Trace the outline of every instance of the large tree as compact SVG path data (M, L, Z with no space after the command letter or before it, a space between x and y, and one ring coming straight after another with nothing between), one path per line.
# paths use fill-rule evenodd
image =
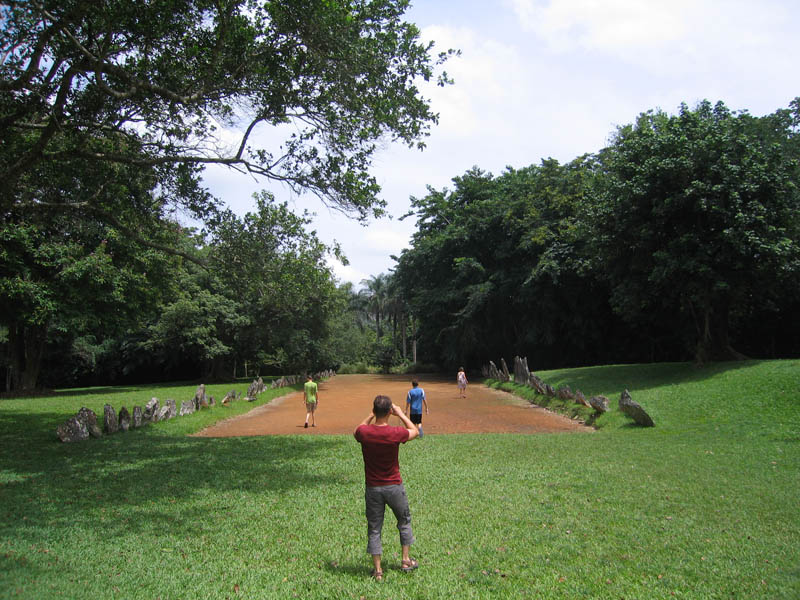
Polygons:
M91 163L139 165L159 169L163 175L176 166L194 167L217 163L314 193L330 205L362 217L383 211L378 185L368 171L377 140L386 138L420 146L436 117L416 86L420 80L429 80L446 53L433 58L430 44L421 44L417 27L401 20L408 0L349 1L345 0L159 0L151 2L97 2L86 0L11 0L0 3L0 139L0 212L17 204L37 204L43 172L66 164L75 173ZM93 181L74 202L89 202L101 182ZM189 205L200 216L207 208L208 198L193 197Z
M595 255L611 286L611 301L618 313L631 323L658 336L670 331L691 348L698 362L741 356L733 347L731 337L732 323L755 312L756 308L796 294L800 253L800 206L797 127L798 101L791 108L758 119L745 112L733 113L722 102L712 106L707 100L693 109L683 104L676 116L659 111L643 113L633 125L620 128L610 146L601 154L606 174L593 214Z

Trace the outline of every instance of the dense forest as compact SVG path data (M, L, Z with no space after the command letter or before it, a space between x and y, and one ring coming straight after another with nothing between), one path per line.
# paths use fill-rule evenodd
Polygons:
M338 354L330 348L335 317L349 301L348 292L338 290L323 259L329 252L308 229L307 217L293 215L267 192L260 194L250 215L236 217L201 186L204 166L216 164L293 192L315 194L324 204L363 220L386 212L370 167L378 142L386 139L419 148L438 118L416 86L420 80L451 83L441 66L454 51L433 52L433 43L421 43L418 27L403 20L408 0L373 0L363 3L176 0L100 3L77 0L20 1L0 3L0 275L0 338L6 390L29 390L40 386L124 381L129 378L210 377L244 373L244 365L287 371L325 366ZM197 223L195 231L180 224Z
M417 317L420 357L449 365L466 364L474 367L500 357L527 356L532 368L575 366L605 363L695 360L699 363L750 357L783 357L800 355L800 138L800 99L764 118L730 111L723 103L682 106L675 116L655 110L641 114L635 123L618 128L606 148L563 165L552 159L520 169L509 168L497 178L476 168L453 180L454 189L434 190L413 201L412 215L419 219L411 248L401 254L394 274L411 314Z
M369 168L378 141L390 139L418 147L437 118L414 84L420 77L450 84L446 72L435 73L453 51L434 55L414 25L402 21L406 0L378 0L344 9L339 3L212 3L196 0L137 3L102 4L64 1L3 3L0 76L0 349L6 392L60 386L202 378L215 379L333 367L397 369L476 367L490 359L524 354L533 369L606 363L799 356L800 347L800 100L761 118L706 102L671 113L650 110L614 132L607 147L564 164L549 159L494 175L476 167L453 179L453 186L411 200L416 231L391 272L365 279L361 289L336 281L326 259L341 252L320 242L309 221L267 190L255 196L250 213L236 216L202 187L202 168L212 162L319 196L322 202L362 220L383 215L386 208ZM264 147L253 133L262 127L291 134L273 147ZM221 127L242 133L234 144L221 144Z

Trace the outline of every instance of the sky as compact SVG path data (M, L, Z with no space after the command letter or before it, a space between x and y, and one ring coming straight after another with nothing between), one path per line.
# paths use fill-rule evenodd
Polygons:
M416 0L405 16L421 29L421 41L435 41L434 53L450 48L461 49L461 57L452 58L444 67L455 82L452 86L420 85L420 91L440 117L422 151L386 143L374 157L372 172L380 184L390 217L369 221L366 226L324 206L316 197L292 195L286 188L219 167L209 168L203 178L208 189L241 216L254 208L253 194L265 188L298 212L314 212L313 228L323 243L339 243L350 264L345 266L330 258L331 266L339 282L352 282L357 290L364 279L391 271L395 264L391 257L409 246L415 227L414 218L398 219L410 210L410 197L425 197L428 185L438 190L452 187L452 180L474 166L498 176L508 167L521 168L551 157L563 163L606 146L617 127L632 123L641 112L659 109L674 115L682 102L692 107L705 99L759 116L784 108L800 93L800 43L800 2L793 0L504 0Z

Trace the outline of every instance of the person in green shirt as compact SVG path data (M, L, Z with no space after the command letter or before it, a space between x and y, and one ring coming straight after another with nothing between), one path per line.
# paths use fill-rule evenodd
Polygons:
M318 387L317 383L313 381L313 376L309 374L306 382L304 385L304 400L306 408L306 415L304 427L308 429L309 423L309 419L311 419L311 426L315 428L315 413L319 400Z

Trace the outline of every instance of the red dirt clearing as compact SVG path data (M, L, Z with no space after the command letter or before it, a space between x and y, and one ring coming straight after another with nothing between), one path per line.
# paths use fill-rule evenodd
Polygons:
M395 404L405 408L406 393L410 387L410 377L398 375L339 375L319 384L319 402L316 414L317 427L304 429L305 407L302 392L294 392L254 409L246 414L223 421L196 434L205 437L225 437L296 434L320 435L331 434L350 434L371 411L374 397L379 394L388 395ZM589 432L593 429L565 417L534 406L508 393L476 384L469 384L466 398L460 398L454 377L446 380L440 377L420 377L419 384L425 391L430 414L423 414L424 435L458 433L524 433ZM392 424L400 424L399 419L392 417Z

